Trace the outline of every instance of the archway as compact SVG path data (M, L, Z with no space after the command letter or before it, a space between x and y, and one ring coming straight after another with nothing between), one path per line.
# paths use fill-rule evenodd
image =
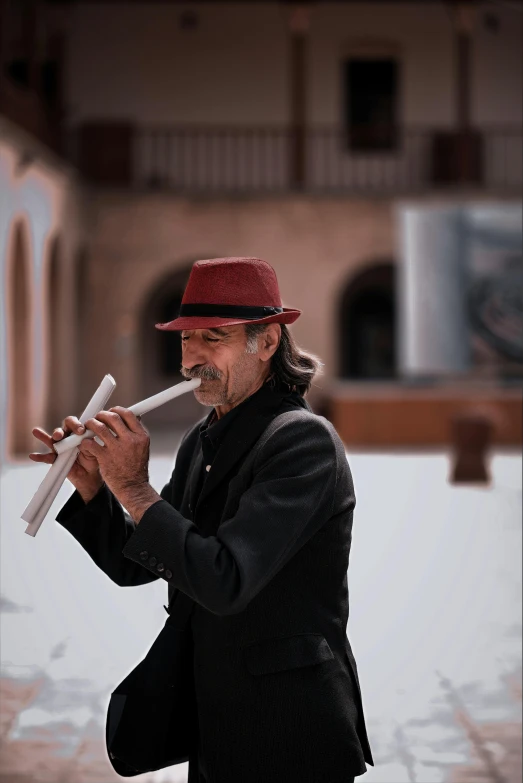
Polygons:
M366 380L382 380L394 378L397 373L396 346L395 268L393 262L384 262L366 269L351 279L343 291L340 306L340 374L342 378Z
M48 367L47 378L46 411L45 419L47 432L58 426L63 416L63 412L60 408L60 395L58 391L60 387L60 316L63 299L60 288L63 284L63 278L61 272L61 254L59 238L55 237L49 245L49 255L46 272L46 294L45 298L47 311L47 346L46 350ZM67 366L71 366L69 360L65 360Z
M140 316L141 398L145 398L184 380L179 370L181 363L181 350L180 333L175 331L162 331L155 328L155 324L167 322L174 319L178 313L184 291L191 269L191 264L168 274L157 282L145 302ZM174 426L183 427L204 415L207 409L202 407L194 398L193 394L187 394L147 414L146 425L152 427L169 424Z
M88 375L87 338L88 334L87 313L89 294L89 284L88 273L89 255L86 247L82 246L75 252L74 283L74 296L76 320L75 324L76 332L76 373L77 385L76 390L77 410L83 410L88 402L92 393L88 385Z
M31 284L31 273L27 232L23 223L19 222L14 227L7 265L7 297L7 431L6 448L8 458L24 456L36 446L31 430L32 350L32 341Z

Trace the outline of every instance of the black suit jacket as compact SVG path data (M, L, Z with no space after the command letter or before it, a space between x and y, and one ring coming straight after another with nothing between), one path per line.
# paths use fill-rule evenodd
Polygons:
M171 614L183 628L190 624L194 643L194 672L198 711L200 751L212 783L344 783L348 776L362 775L373 761L366 731L357 667L346 633L349 612L347 578L355 497L352 479L343 444L330 422L314 414L303 400L297 407L295 395L266 391L261 404L234 419L198 497L197 486L202 464L199 422L183 437L172 476L161 492L162 499L148 509L137 526L106 486L86 505L76 491L56 518L79 542L95 562L119 586L139 585L160 578L168 582Z

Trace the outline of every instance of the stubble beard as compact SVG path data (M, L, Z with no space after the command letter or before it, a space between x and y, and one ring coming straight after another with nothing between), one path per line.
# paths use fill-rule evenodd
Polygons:
M202 385L193 391L197 401L204 406L215 407L230 405L234 406L243 398L241 381L246 377L246 370L250 369L251 365L251 355L244 353L232 367L230 375L224 378L223 373L219 379L208 380L202 379ZM238 389L237 394L231 393L231 389ZM201 386L209 384L209 388L204 390ZM213 388L219 384L219 388Z
M197 401L201 404L207 406L214 406L224 404L223 399L225 395L226 384L220 388L222 389L210 388L204 390L201 386L194 390L194 394ZM182 365L181 370L182 376L186 379L201 378L203 385L211 382L215 384L223 379L223 375L213 367L205 367L203 370L194 372L186 369Z
M215 407L227 404L227 396L226 383L220 389L214 389L202 390L202 386L201 386L194 390L194 394L197 401L201 404L205 406ZM222 379L210 381L206 381L202 379L202 383L209 383L216 384L222 380Z

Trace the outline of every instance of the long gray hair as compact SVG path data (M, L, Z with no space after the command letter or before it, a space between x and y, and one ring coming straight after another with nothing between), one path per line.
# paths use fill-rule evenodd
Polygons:
M285 324L281 324L281 337L278 347L271 360L271 370L276 381L285 384L303 396L309 391L314 377L322 366L322 362L315 356L305 352L297 345ZM267 324L245 324L247 340L246 351L250 353L256 353L258 349L258 336L267 330Z

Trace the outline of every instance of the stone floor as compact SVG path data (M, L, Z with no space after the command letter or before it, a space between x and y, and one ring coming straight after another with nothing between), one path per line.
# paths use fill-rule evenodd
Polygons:
M348 580L351 612L347 631L358 664L368 731L376 765L358 779L370 783L522 783L521 733L521 455L496 453L491 462L491 486L454 487L448 484L449 458L443 453L407 454L348 454L357 496ZM96 568L78 545L53 519L73 489L66 482L36 538L26 536L20 516L46 471L42 465L6 465L1 476L0 559L0 783L108 783L117 779L106 758L104 740L105 712L111 689L144 655L164 621L165 586L163 582L121 590ZM152 438L151 482L158 491L168 479L174 457L167 434ZM134 779L139 783L186 783L186 763L168 770ZM173 449L180 439L172 435Z

